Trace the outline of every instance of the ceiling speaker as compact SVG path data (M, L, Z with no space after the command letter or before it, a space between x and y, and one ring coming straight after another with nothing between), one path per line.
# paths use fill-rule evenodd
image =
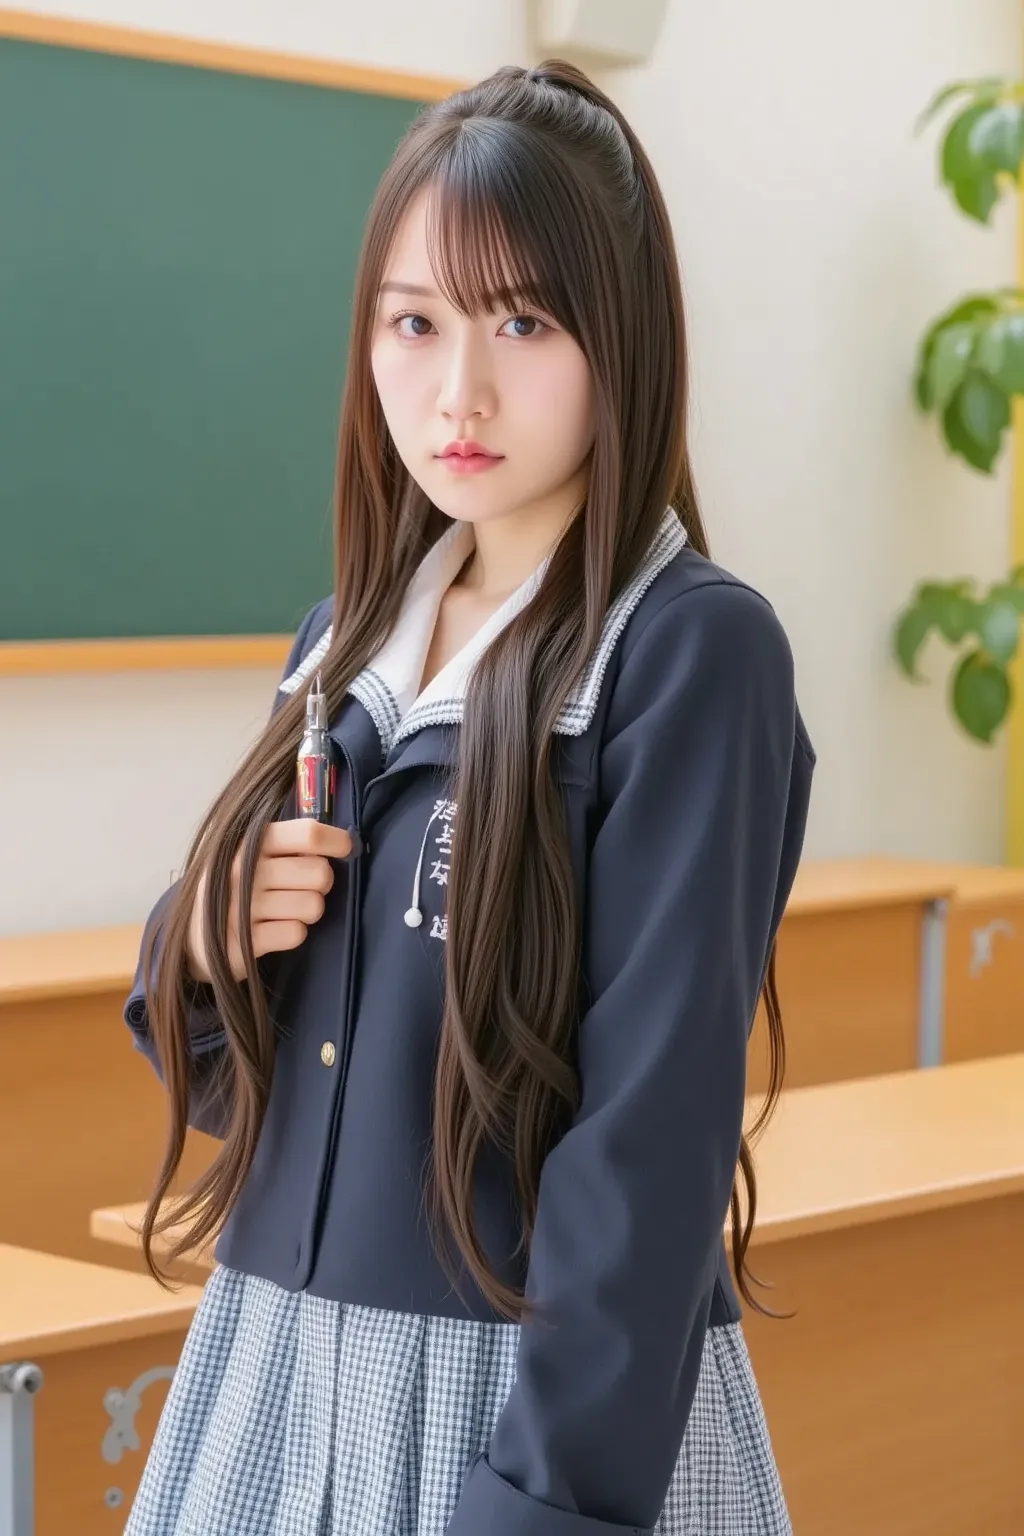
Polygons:
M649 58L658 36L668 0L534 0L536 44L544 53L583 54L589 59L608 65L641 63Z

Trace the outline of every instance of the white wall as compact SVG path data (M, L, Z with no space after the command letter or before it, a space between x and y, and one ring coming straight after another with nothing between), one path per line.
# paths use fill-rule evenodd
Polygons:
M766 9L754 0L672 0L653 63L602 77L649 147L668 198L680 245L688 298L695 393L692 442L716 556L762 589L778 607L796 651L802 703L820 760L807 852L819 856L876 850L995 861L1002 859L1004 754L970 745L949 723L941 686L912 690L887 659L891 617L920 576L997 573L1006 563L1010 490L1006 466L991 482L946 457L932 423L916 417L907 385L917 340L930 317L966 289L1015 281L1014 211L1005 209L992 232L971 228L934 184L934 138L913 141L910 125L933 89L954 77L1019 70L1023 25L1017 0L863 0L855 7L786 0ZM0 680L0 933L141 920L180 858L202 811L260 726L276 686L275 672L257 671ZM394 0L389 4L220 0L100 0L32 9L457 77L479 76L502 62L533 62L520 3L509 0ZM151 752L154 779L114 789L109 751L130 726ZM926 657L932 677L945 675L939 646ZM56 747L49 760L28 746L52 735Z

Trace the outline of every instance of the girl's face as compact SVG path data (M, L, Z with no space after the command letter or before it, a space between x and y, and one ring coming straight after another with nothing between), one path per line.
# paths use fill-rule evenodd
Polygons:
M568 517L586 492L589 454L595 434L593 385L589 367L579 345L548 315L532 309L499 309L466 317L441 296L431 269L427 241L428 189L413 199L400 226L382 278L373 330L371 365L383 412L401 460L429 499L448 516L476 523L513 514L547 512ZM445 456L450 444L469 441L487 451L491 458Z

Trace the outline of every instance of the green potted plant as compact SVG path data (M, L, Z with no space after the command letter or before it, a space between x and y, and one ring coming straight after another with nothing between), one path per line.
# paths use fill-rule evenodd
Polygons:
M914 387L919 409L937 417L947 448L981 473L990 474L1002 450L1014 396L1024 396L1024 290L1015 287L967 295L935 320L920 344ZM895 656L909 678L920 681L915 662L926 638L934 631L959 652L950 683L950 708L964 730L977 740L989 744L1012 710L1014 692L1009 668L1020 647L1024 602L1024 564L984 591L969 577L950 582L923 581L898 616L894 631ZM990 78L955 82L938 92L918 121L918 132L947 108L953 108L939 147L940 176L962 212L985 225L1003 193L1019 188L1024 154L1024 81Z

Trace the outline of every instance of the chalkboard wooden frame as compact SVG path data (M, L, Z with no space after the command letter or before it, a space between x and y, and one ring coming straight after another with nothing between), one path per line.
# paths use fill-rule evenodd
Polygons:
M0 37L164 62L414 100L440 100L464 87L465 82L328 59L206 41L194 38L0 8Z

